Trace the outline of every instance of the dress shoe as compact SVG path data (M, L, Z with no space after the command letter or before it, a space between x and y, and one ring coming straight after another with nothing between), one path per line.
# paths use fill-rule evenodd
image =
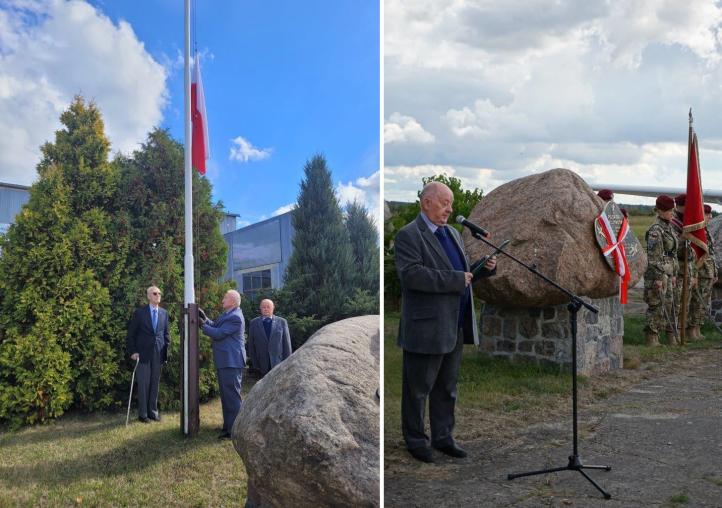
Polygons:
M139 417L138 420L143 423L150 423L150 419L146 417Z
M230 433L226 431L227 432L222 432L218 437L218 439L231 439L232 437Z
M452 457L459 458L463 458L467 457L467 452L454 443L443 446L434 446L437 450L443 453Z
M419 448L408 449L409 453L415 458L420 461L427 463L433 463L434 461L431 448L426 447L417 447Z

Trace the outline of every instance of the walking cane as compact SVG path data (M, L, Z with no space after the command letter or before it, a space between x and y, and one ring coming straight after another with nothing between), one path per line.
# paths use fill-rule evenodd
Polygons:
M137 358L133 372L132 377L130 388L130 392L129 396L127 413L126 420L126 428L128 425L129 421L130 407L131 405L133 388L134 380L135 373L139 362L139 358Z

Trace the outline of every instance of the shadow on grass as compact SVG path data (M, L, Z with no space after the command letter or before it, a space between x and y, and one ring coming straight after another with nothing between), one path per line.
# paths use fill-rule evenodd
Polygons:
M192 439L184 438L175 427L168 427L140 434L131 425L128 437L117 439L113 435L104 437L92 444L85 442L75 449L68 449L68 454L48 453L43 460L28 460L32 465L0 465L0 476L6 484L36 484L40 479L44 484L61 485L92 478L122 476L141 471L159 463L165 462L190 452L195 448L217 442L215 433L210 430L202 431L198 437ZM113 427L124 427L124 421L120 424L113 422L100 426L113 433ZM86 453L82 448L101 449L105 450L97 453ZM15 437L16 444L24 442L23 435ZM71 435L76 435L82 429L74 429ZM73 458L60 458L66 455L73 455ZM69 434L63 434L64 440Z
M15 430L11 430L0 428L0 450L5 446L11 446L17 444L30 445L39 443L56 441L60 433L64 438L77 439L83 439L96 432L108 431L119 426L125 426L126 412L121 413L103 411L103 412L88 413L74 412L64 414L58 419L44 423L28 426ZM131 411L130 422L138 421L136 411Z

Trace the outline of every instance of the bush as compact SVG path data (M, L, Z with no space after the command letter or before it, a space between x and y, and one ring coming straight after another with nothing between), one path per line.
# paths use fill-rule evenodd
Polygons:
M25 423L43 422L61 415L72 404L70 355L62 349L49 329L47 321L41 320L25 335L19 335L15 329L7 333L0 354L0 420L9 422L10 428L16 428Z

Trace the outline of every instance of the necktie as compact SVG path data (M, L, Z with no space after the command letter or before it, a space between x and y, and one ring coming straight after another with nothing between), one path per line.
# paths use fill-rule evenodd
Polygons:
M465 271L465 265L461 253L450 235L446 230L446 226L439 226L434 233L446 254L454 270L461 271ZM467 286L460 300L459 327L463 325L466 312L470 299L470 288Z
M153 308L152 311L152 323L154 331L156 331L157 327L157 309Z

